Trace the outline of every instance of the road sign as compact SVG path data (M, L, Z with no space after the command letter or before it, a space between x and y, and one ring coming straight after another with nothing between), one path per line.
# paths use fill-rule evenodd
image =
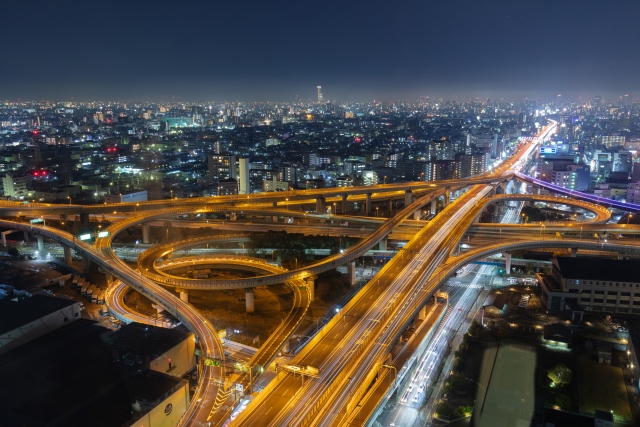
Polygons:
M245 391L244 390L244 388L242 384L238 383L236 383L236 391L241 392Z
M98 233L98 237L101 238L107 237L109 234L109 232L107 231L102 231Z
M43 218L35 218L37 219L32 219L30 220L30 224L41 223L45 222Z
M83 240L87 240L91 239L91 234L84 234L79 236L79 239L85 241Z

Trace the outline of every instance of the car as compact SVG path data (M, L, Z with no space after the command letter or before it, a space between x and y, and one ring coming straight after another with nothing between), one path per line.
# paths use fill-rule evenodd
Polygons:
M420 385L422 386L419 386L418 391L417 389L418 393L422 393L424 390L424 385Z

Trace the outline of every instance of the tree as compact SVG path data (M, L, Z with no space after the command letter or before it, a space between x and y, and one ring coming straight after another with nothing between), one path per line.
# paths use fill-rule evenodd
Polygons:
M561 408L567 408L571 406L571 400L567 395L563 394L560 394L555 397L555 404Z
M18 257L20 254L19 250L15 247L11 247L8 251L8 254L13 257Z
M569 384L572 379L572 372L566 365L562 363L558 363L557 365L548 371L548 378L552 380L556 385L560 385Z

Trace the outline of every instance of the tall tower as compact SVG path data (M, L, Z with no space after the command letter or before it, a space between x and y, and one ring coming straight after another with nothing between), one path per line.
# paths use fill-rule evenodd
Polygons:
M322 102L323 101L323 97L322 93L321 86L317 86L318 96L318 102Z
M239 161L240 170L239 181L239 194L250 194L249 160L249 158L240 158Z

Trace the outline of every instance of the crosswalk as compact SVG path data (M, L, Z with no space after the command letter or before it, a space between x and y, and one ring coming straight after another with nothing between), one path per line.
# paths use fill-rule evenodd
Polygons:
M482 285L465 283L459 282L449 282L446 287L457 288L461 288L480 289L484 287Z

